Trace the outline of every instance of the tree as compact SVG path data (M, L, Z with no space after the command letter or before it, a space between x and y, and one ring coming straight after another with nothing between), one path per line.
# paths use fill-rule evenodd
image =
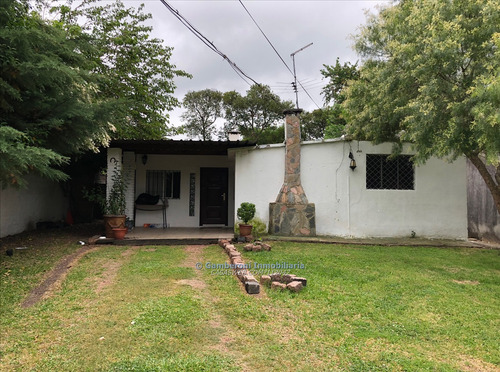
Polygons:
M186 124L182 127L189 135L192 138L200 138L204 141L211 140L216 133L215 123L217 119L222 117L222 104L223 94L219 91L208 89L194 92L192 91L187 93L184 98L183 105L186 110L181 117Z
M348 130L355 138L371 140L375 142L392 141L396 144L395 151L400 150L403 142L410 142L416 153L414 159L417 163L424 162L432 156L454 159L461 155L465 156L476 166L492 194L498 211L500 212L500 105L500 61L499 43L500 3L496 0L461 0L449 1L424 0L420 1L403 1L381 10L378 16L371 16L356 38L355 47L364 59L360 72L360 78L348 87L344 105L348 113ZM496 167L496 174L490 174L485 166L489 163Z
M301 117L301 121L303 125L303 139L339 138L343 133L346 124L345 115L345 111L341 105L345 99L345 92L350 82L359 79L359 72L357 64L352 65L349 61L341 65L337 57L335 65L323 65L325 68L320 71L324 78L328 79L327 85L323 88L322 93L325 105L330 105L314 111L310 113L304 113Z
M302 128L301 135L303 140L317 140L325 138L338 138L343 134L346 121L343 117L343 111L341 105L335 103L334 105L315 110L310 113L308 112L301 113L301 122Z
M89 73L87 61L79 52L83 47L67 36L66 32L41 19L36 12L31 12L27 2L20 1L0 2L0 182L3 186L26 186L25 174L34 172L54 180L61 180L67 177L58 167L68 161L68 155L94 149L108 142L110 103L97 96L98 79Z
M245 139L261 143L266 138L265 134L274 128L278 127L284 117L283 112L294 107L292 101L281 101L278 95L272 93L269 87L264 85L252 85L246 93L246 97L241 95L235 91L225 92L223 98L223 103L225 111L226 128L238 128Z
M92 72L104 78L99 85L100 96L115 100L115 113L113 123L117 130L112 137L123 139L161 139L173 131L168 127L169 111L181 104L173 95L175 85L173 79L177 77L191 77L186 72L179 70L169 62L172 52L172 48L164 45L162 40L150 37L152 27L143 24L152 16L143 12L143 4L136 8L126 8L120 0L104 6L95 5L96 0L85 0L72 10L70 0L69 5L53 8L53 12L58 12L61 25L70 33L78 30L81 19L87 20L81 27L84 34L94 48L81 50L83 54L93 65Z
M357 63L353 65L349 62L345 62L342 66L340 63L338 57L334 66L326 65L324 63L324 69L320 70L323 77L329 79L329 81L326 86L322 89L322 94L324 97L325 104L342 104L345 100L345 90L351 81L357 80L359 77L359 72Z

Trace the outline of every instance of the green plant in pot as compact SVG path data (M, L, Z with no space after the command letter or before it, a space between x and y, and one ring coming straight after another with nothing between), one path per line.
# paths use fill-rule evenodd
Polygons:
M104 218L106 234L106 237L115 237L123 239L124 234L126 217L125 213L126 207L126 196L127 186L124 180L121 170L115 166L112 175L112 186L106 201L104 211ZM116 229L120 229L115 232L112 231Z
M102 209L105 228L107 238L114 238L115 236L113 229L121 229L126 230L125 225L126 217L125 213L126 205L126 194L127 186L123 178L122 171L115 166L112 175L112 185L107 199L101 191L95 189L90 191L84 190L82 195L88 200L97 203ZM122 235L124 231L120 230L118 234Z
M244 224L239 224L240 230L240 236L244 237L251 235L252 229L252 225L247 224L254 216L256 211L254 203L244 202L243 201L237 211L238 218L242 220Z

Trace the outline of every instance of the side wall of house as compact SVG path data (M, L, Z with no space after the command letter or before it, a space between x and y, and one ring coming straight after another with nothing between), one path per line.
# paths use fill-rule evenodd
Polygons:
M361 237L410 237L413 230L417 236L435 238L467 239L466 168L464 158L451 163L433 158L424 165L415 168L415 190L370 190L366 188L366 154L391 154L391 144L373 145L367 142L325 141L302 144L301 177L304 189L310 203L316 203L316 229L318 235L327 235ZM275 201L283 181L285 148L279 144L252 149L235 150L236 166L236 193L235 206L244 201L256 203L258 217L268 224L269 218L269 203ZM357 163L357 167L353 172L349 167L350 160L348 155L351 150Z
M497 210L492 196L484 181L476 167L469 161L467 161L467 174L468 182L467 186L468 198L468 221L469 237L498 241L500 241L500 214ZM494 174L494 166L487 167L491 173Z
M142 193L146 192L146 170L169 170L181 172L180 199L168 199L169 205L167 209L167 222L170 227L198 227L200 222L200 168L228 168L228 177L229 181L228 188L229 193L228 198L228 220L229 226L233 226L233 219L230 217L234 215L234 159L230 159L226 156L162 155L148 155L146 166L142 162L142 154L136 154L136 160L135 167L136 173L135 198ZM157 211L152 212L148 211L137 211L135 222L136 226L141 226L145 223L162 224L161 212ZM195 175L195 192L194 197L195 201L194 216L189 216L190 180L191 173Z
M28 230L35 229L38 222L46 221L57 222L64 221L68 205L68 200L64 195L61 186L57 183L32 175L27 177L29 183L28 188L19 190L12 188L0 189L0 237L16 234Z

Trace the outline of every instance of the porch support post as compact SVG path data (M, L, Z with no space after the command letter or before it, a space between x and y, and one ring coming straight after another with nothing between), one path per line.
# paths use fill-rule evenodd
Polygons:
M136 157L134 152L128 151L123 151L123 159L122 170L123 178L127 186L126 197L126 215L130 220L134 219L135 190L135 181Z

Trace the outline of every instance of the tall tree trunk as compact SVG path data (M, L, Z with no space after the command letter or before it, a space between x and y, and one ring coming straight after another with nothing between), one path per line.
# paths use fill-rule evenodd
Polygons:
M478 154L468 154L467 157L477 169L482 177L491 193L495 203L498 213L500 213L500 164L496 169L496 174L493 176L488 170L486 165L483 161Z

